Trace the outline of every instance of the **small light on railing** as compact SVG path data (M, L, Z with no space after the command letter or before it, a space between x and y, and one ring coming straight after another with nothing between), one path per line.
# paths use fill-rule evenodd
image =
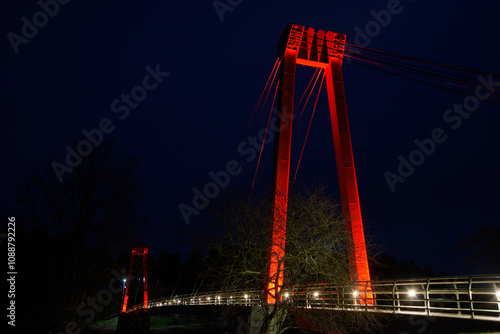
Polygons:
M408 296L411 297L416 297L416 293L415 290L409 290L408 292Z
M318 292L314 292L313 295L314 297L318 297L319 293Z
M246 295L245 293L244 298L247 299L248 297L247 293Z
M220 300L222 298L219 296L217 296L217 299Z
M356 297L358 296L358 291L354 290L356 291L353 291L353 296Z
M288 298L289 297L289 293L287 291L284 295L285 298Z
M207 300L210 300L210 297L207 297Z
M500 297L500 290L496 291L496 295L499 299Z

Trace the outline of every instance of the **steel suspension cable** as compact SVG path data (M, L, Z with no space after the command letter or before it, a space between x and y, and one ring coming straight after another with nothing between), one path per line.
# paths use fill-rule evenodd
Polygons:
M376 49L366 47L362 47L352 44L345 42L344 44L361 49L366 50L377 53L384 54L405 59L411 60L428 64L441 67L453 69L465 72L473 73L483 75L491 75L496 78L500 78L500 75L495 73L488 73L488 72L471 69L458 66L446 64L442 63L418 58L399 54L385 51L381 51Z
M309 87L313 79L316 77L313 86L305 103L300 114L299 118L299 120L302 115L308 103L310 97L321 74L322 73L318 73L322 70L321 68L317 68L315 73L311 79L309 84L308 87ZM272 157L272 154L267 160L265 164L264 163L264 167L258 175L256 183L258 183L263 175L266 168L268 167ZM297 120L292 129L292 135L294 130L298 124L298 120ZM307 88L301 99L301 101L307 91ZM300 104L300 101L297 106L297 108Z
M280 58L278 56L277 58L274 65L272 70L268 78L264 88L260 96L257 104L253 112L250 120L248 123L244 133L240 141L240 143L241 143L246 135L251 123L252 123L254 117L257 110L259 106L263 96L266 91L268 85L271 78L276 70L276 68L279 62L280 62Z
M173 297L176 290L178 286L179 282L180 282L183 275L187 266L188 265L184 265L184 266L179 277L175 286L173 290L172 291L171 297L169 298L172 298Z
M319 68L316 68L316 70L312 77L311 78L308 85L304 91L299 102L294 108L294 110L297 110L299 107L302 101L310 86L314 78L319 70Z
M422 77L437 81L446 83L446 84L466 89L476 89L474 88L478 86L477 85L473 87L473 88L458 84L449 82L426 75L421 74L417 74L409 71L396 68L393 67L388 65L384 65L376 62L352 56L345 56L347 57L365 62L383 67L389 68L393 70L402 72L415 75L419 75Z
M446 84L466 89L471 90L476 89L477 85L473 87L467 87L459 84L441 80L436 78L431 77L427 75L415 73L400 69L387 65L383 65L374 61L369 61L371 60L364 59L350 55L344 54L344 57L355 59L376 65L389 68L393 70L399 71L407 73L414 75L419 75L426 78L437 81L446 83ZM428 85L455 92L462 94L471 95L460 91L444 87L439 85L433 84L420 80L405 76L401 75L396 76L409 79L418 82L424 83ZM302 46L299 48L310 50L312 49L308 47L306 48ZM498 93L490 93L494 95L500 96ZM487 100L497 103L495 100L489 99ZM382 72L391 73L394 72L384 71ZM410 69L410 70L419 72L418 70L414 70ZM440 76L436 74L432 74L430 75ZM459 82L461 81L454 79L452 79ZM470 82L466 84L471 85ZM398 66L394 64L390 65ZM369 67L368 65L364 67Z
M449 75L459 78L469 80L476 80L476 78L468 77L469 76L460 75L456 73L443 71L437 69L421 66L423 65L417 65L393 59L391 59L375 54L368 54L364 52L359 51L350 49L351 48L346 48L345 50L349 52L355 53L359 55L363 55L363 57L370 57L371 59L375 58L380 59L394 63L400 64L416 68L418 69L427 70L442 74ZM346 56L350 56L350 54L346 54Z
M372 69L389 74L399 77L422 83L430 86L435 87L446 90L463 95L470 96L468 93L461 91L445 87L434 84L421 80L406 76L395 73L378 68L370 66L360 63L353 61L351 61L351 63L364 67ZM500 101L498 101L491 99L487 99L487 101L500 104Z
M267 101L268 97L277 74L279 70L279 64L280 66L282 59L285 57L283 56L280 61L278 65L278 69L275 72L268 91L260 112L255 124L254 128L252 132L252 137L254 134L261 116ZM278 80L279 82L279 79Z
M261 115L266 103L270 92L274 83L274 81L279 70L279 67L284 57L283 55L279 61L277 65L275 68L272 80L267 92L266 97L263 104L257 120L251 135L252 137L254 133ZM240 142L233 157L233 161L236 156L236 154L238 151L238 147L240 147L241 143L243 143L243 138ZM236 182L240 174L241 173L238 173L235 178L235 179L231 188L232 190ZM239 162L240 169L243 163L244 157L244 153ZM245 154L248 150L248 147L245 151Z
M371 48L358 46L347 42L341 42L325 39L327 42L338 43L348 47L360 49L365 50L372 52L399 58L432 65L435 66L451 69L459 71L477 74L484 75L491 75L495 78L500 78L500 74L492 73L463 67L441 63L439 62L427 60L415 57L407 56L400 54L384 51L379 50ZM306 40L301 41L306 43L307 49L311 50L310 45L312 46L313 43ZM326 46L327 50L336 50L338 49ZM300 48L304 48L301 44Z
M298 171L301 161L305 147L308 137L312 122L315 112L319 98L321 90L324 81L325 73L326 72L323 72L323 76L320 85L314 106L309 124L306 134L306 135L302 148L299 158L292 184L292 188L293 187L297 176Z
M250 120L247 125L243 135L239 142L238 147L243 141L254 118L256 112L258 108L266 90L268 91L272 88L270 86L268 89L269 80L276 75L276 72L279 68L279 64L280 64L283 57L280 59L278 56L277 58L274 65L272 70L268 78L264 88L260 96L257 104L255 107ZM233 161L236 156L237 152L237 148L233 156Z
M321 71L318 71L314 84L312 88L309 93L308 97L303 107L298 119L297 120L294 126L295 127L297 126L307 105L310 97L321 74Z
M387 62L379 60L377 61L394 66L407 69L411 72L400 70L400 71L413 74L432 79L433 80L446 83L446 84L464 88L465 89L476 89L478 85L477 79L463 76L458 76L459 77L470 79L477 82L468 82L461 80L441 75L415 69L412 69L408 67L389 63L394 60ZM363 55L361 59L350 55L345 56L354 59L358 59L364 61L370 62L376 65L393 68L390 66L385 66L378 63L371 58L371 55L367 57L368 56ZM453 80L453 81L461 83L468 86L468 87L454 83L448 81L430 77L425 74L429 74L436 77ZM492 93L490 90L490 94L493 95L500 96L499 90L494 88ZM440 71L436 71L438 72L457 76L452 73L448 73ZM406 65L413 66L410 63ZM407 63L397 62L403 64ZM423 72L424 74L419 74ZM417 72L419 73L412 73Z
M274 105L278 90L279 86L279 79L275 90L275 91L269 114L269 115L265 131L260 150L257 164L254 175L250 192L248 200L249 201L251 197L255 183L262 154L266 139L267 135L267 132L269 128L270 121L272 114Z
M260 183L259 182L272 159L274 155L270 154L264 165L263 169L262 169L257 178L257 179L256 183Z

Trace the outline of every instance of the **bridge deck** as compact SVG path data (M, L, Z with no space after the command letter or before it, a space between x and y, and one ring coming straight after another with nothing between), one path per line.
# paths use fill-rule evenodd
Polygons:
M488 276L470 276L373 282L364 284L370 287L372 294L362 294L358 292L359 282L350 286L337 286L330 284L304 285L284 288L281 297L281 302L294 309L338 310L347 311L374 312L461 318L483 320L500 321L500 275L490 275ZM177 296L170 298L162 298L150 301L147 305L151 308L179 305L229 305L252 306L261 304L260 291L254 290L229 292L212 292ZM134 306L127 311L131 312L143 308L143 304Z

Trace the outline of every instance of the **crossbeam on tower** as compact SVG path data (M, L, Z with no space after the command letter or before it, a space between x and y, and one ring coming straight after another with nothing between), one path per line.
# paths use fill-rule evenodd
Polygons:
M275 163L273 173L274 181L274 210L272 230L272 242L268 267L269 281L267 288L267 303L274 304L278 298L283 285L283 275L286 238L286 226L288 199L294 89L296 64L322 68L325 72L338 176L345 225L351 282L360 282L358 289L363 299L372 303L369 283L370 279L366 249L351 142L341 67L344 53L346 35L333 32L315 31L312 27L306 30L303 26L292 24L287 27L280 38L277 49L282 60L280 70L280 83L278 99L279 117L279 132L275 148Z

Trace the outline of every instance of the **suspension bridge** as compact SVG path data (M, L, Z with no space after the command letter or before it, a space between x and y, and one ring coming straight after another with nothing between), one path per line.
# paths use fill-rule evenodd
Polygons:
M347 112L341 66L343 61L468 96L481 94L482 98L494 103L500 103L498 90L488 86L487 82L500 76L493 74L349 44L343 34L323 31L292 24L285 29L278 43L278 56L243 136L247 135L252 128L252 136L260 120L270 95L274 92L250 193L252 193L259 171L264 143L268 134L272 112L276 102L279 115L276 127L273 176L274 210L267 272L269 279L264 290L223 291L193 294L149 300L147 293L147 248L137 248L133 250L129 277L130 281L135 256L142 256L144 298L141 304L129 307L129 285L126 289L122 312L131 313L145 309L175 306L214 305L256 306L281 304L293 309L391 313L396 314L421 315L495 321L500 321L500 275L445 277L388 281L372 281L369 271ZM295 182L323 82L327 89L336 160L340 194L347 238L347 247L351 284L340 286L334 282L291 286L284 281L284 263L289 184ZM296 169L292 179L290 173L290 155L293 130L300 120L319 81L317 95ZM309 66L316 69L298 103L294 104L296 65Z

